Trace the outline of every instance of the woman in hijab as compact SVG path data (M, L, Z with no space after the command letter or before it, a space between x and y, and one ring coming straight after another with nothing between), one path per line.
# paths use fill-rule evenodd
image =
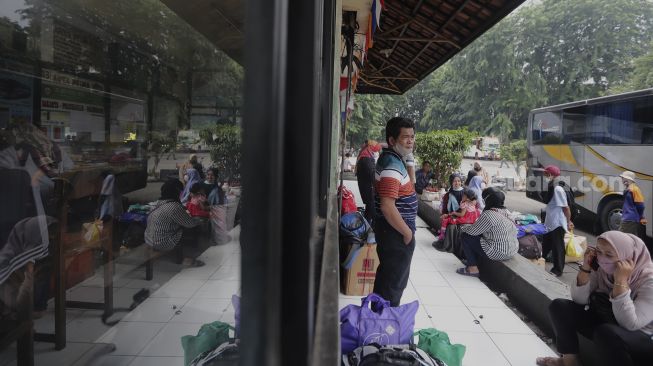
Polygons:
M443 196L442 203L441 212L443 216L449 214L458 210L462 201L463 194L463 190L462 179L460 175L456 174L452 174L449 178L449 184L450 188L448 192Z
M467 175L467 179L466 179L464 184L465 186L469 186L470 182L472 178L478 175L478 174L475 170L471 169L473 170L469 170Z
M602 359L607 360L607 364L625 366L650 364L653 359L653 267L650 254L643 241L634 235L615 231L604 232L597 239L596 248L588 248L576 280L571 285L571 300L563 299L555 299L549 307L549 311L556 339L557 348L563 357L556 358L552 357L538 358L536 364L546 366L558 366L579 365L578 355L579 349L577 331L594 341Z
M477 202L477 206L479 210L483 210L485 207L485 203L482 197L483 187L483 178L479 176L474 176L470 181L467 188L475 192L476 196L478 197Z
M190 191L193 186L197 183L201 183L201 178L199 172L195 169L191 168L186 170L184 177L185 185L180 197L181 203L185 204L190 198Z
M518 251L517 229L514 223L509 217L504 205L505 194L496 188L492 187L484 190L482 196L485 202L485 208L478 219L474 224L461 228L462 234L461 239L464 252L467 260L466 266L455 271L459 274L468 276L479 277L478 260L484 257L494 260L503 261L512 258Z
M204 185L204 189L208 196L207 199L208 204L212 206L219 205L224 205L226 201L225 193L218 181L218 175L219 171L217 167L212 167L207 170L206 175L206 179L203 184Z

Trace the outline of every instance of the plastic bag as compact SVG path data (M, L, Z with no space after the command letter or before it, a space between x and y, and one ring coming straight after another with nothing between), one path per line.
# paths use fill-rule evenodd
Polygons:
M447 333L438 330L433 328L423 329L415 333L419 338L417 347L428 353L431 357L439 359L446 363L449 366L461 366L464 355L466 351L466 346L459 344L451 344Z
M95 220L94 222L86 223L82 224L83 230L83 238L86 243L91 243L99 240L103 227L102 220Z
M565 250L565 254L570 257L578 258L583 256L583 249L574 239L574 238L573 230L569 232L569 240L566 244Z
M184 351L184 365L187 366L199 355L207 351L213 350L220 345L229 342L229 331L235 329L228 324L217 321L212 323L202 325L196 336L188 335L182 337L181 340L182 347Z

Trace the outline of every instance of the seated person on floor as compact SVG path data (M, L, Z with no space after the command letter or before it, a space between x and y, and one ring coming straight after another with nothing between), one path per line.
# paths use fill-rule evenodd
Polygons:
M190 190L189 200L186 204L186 209L192 217L201 217L208 218L210 214L206 196L203 185L200 183L195 183Z
M484 256L492 260L503 261L512 258L518 251L517 229L513 221L509 218L508 213L504 205L505 194L498 189L492 187L484 190L482 196L485 202L485 208L478 219L474 224L461 228L462 234L461 239L464 252L467 260L466 267L460 268L456 271L458 274L479 277L478 261Z
M195 229L202 222L190 216L180 201L180 195L184 187L180 181L175 179L166 181L161 188L161 198L158 202L156 207L148 214L147 225L145 232L145 243L155 250L162 251L169 251L173 249L178 245L182 246L184 259L182 263L186 266L201 267L204 263L194 258L200 255L197 245L197 239L198 235Z
M589 247L584 256L584 260L576 279L571 284L571 296L573 300L557 299L550 304L549 309L558 352L563 355L559 358L547 357L536 359L537 365L550 366L573 366L580 365L578 357L579 349L578 332L593 340L606 364L624 366L653 364L653 265L650 254L642 240L633 234L628 234L617 231L608 231L598 237L596 249Z
M442 220L440 232L438 240L444 240L446 229L447 226L451 224L472 224L480 217L480 212L477 208L477 197L475 192L466 188L463 192L462 201L458 210L448 214L442 215Z
M463 194L462 177L457 174L452 174L449 178L449 185L450 187L448 191L442 198L440 210L443 219L447 215L458 210L461 202Z

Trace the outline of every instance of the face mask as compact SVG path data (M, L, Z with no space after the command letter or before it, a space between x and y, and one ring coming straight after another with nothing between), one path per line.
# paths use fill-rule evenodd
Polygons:
M395 144L393 147L394 151L398 153L401 157L404 157L412 153L412 149L406 148L398 144Z
M606 273L610 275L613 275L616 269L616 263L601 255L597 255L597 261L601 269Z

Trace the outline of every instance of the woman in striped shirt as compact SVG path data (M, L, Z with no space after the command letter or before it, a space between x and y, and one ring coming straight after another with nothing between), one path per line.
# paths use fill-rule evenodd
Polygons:
M468 265L455 271L462 275L479 277L478 260L483 257L493 260L507 260L513 257L518 251L517 229L514 223L509 217L504 205L505 197L504 193L495 188L488 188L483 191L482 196L485 201L485 208L478 220L473 224L461 229L463 233L461 239Z
M147 226L145 233L145 242L155 250L164 251L168 251L173 249L178 245L182 245L184 259L183 264L186 266L199 267L205 264L201 261L194 259L199 255L197 247L197 233L195 228L202 222L190 216L180 201L179 197L183 189L182 183L176 179L165 182L161 189L161 199L157 207L148 215Z

